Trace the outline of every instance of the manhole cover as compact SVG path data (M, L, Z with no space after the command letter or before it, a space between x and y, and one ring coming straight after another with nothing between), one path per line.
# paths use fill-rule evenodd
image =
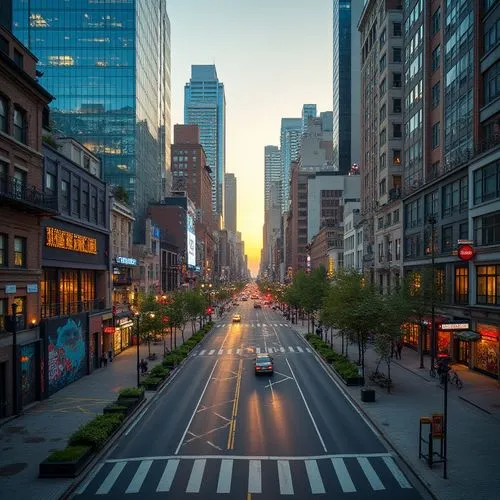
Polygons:
M26 463L12 463L14 464L9 464L2 467L0 467L0 475L1 477L5 477L12 476L17 474L26 468L29 465Z
M43 437L31 436L33 437L28 437L24 439L24 443L38 443L46 441L47 440Z

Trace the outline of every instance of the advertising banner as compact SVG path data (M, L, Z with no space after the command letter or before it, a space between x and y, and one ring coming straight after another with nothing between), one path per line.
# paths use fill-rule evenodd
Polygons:
M187 263L189 267L196 267L196 240L194 224L194 219L191 215L187 215L187 244L188 256Z

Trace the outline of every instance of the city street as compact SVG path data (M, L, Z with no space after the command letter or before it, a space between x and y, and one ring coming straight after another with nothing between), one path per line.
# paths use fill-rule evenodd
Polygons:
M413 499L421 498L394 458L355 409L347 400L303 340L278 313L269 309L254 309L250 301L232 309L241 313L241 323L231 323L231 314L215 326L215 331L193 352L179 374L145 413L140 413L114 447L81 483L74 497L79 499L99 497L156 498L208 498L274 499L282 495L300 499L326 497ZM270 352L274 359L274 375L254 375L253 358L259 352Z

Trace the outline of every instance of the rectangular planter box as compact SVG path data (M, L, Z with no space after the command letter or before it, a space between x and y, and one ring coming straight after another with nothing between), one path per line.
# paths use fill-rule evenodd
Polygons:
M127 415L132 412L136 405L127 406L123 405L124 407L125 408L118 408L114 405L107 405L103 410L103 414L116 413L122 413L126 415Z
M366 402L375 402L375 391L372 389L361 389L361 401Z
M86 453L76 460L69 462L49 462L46 460L39 464L39 478L71 478L76 477L92 457L94 452L90 448Z

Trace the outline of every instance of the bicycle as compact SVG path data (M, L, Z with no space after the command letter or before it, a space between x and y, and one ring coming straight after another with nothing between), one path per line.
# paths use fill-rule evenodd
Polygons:
M463 388L463 383L461 379L459 377L456 371L452 370L451 369L448 373L448 381L450 384L454 384L459 390Z
M431 366L429 372L430 377L432 378L436 378L437 376L437 367L435 366Z

